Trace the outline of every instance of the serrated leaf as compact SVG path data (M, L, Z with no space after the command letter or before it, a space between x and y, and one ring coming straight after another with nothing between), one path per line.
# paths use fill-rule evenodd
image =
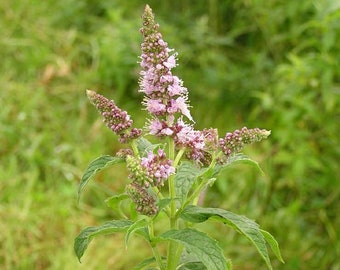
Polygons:
M137 147L139 155L142 156L142 157L147 155L148 153L149 152L154 150L158 145L158 144L155 145L153 144L143 137L141 137L137 139Z
M78 200L79 200L81 192L88 182L100 171L114 164L125 162L123 158L108 156L110 155L106 155L97 158L90 163L84 173L80 182L78 190Z
M238 153L238 154L231 156L225 164L221 165L217 165L214 169L215 173L219 173L222 170L228 167L233 164L241 163L253 166L259 170L261 174L264 174L263 170L261 168L258 163L247 156L241 153Z
M117 209L119 203L124 200L129 198L129 196L127 194L123 193L121 194L115 195L110 197L105 200L105 202L107 205L109 207L115 210Z
M205 221L210 218L216 218L237 231L243 235L255 246L259 253L266 263L266 264L269 269L272 269L264 236L261 232L258 224L244 216L238 215L223 209L213 208L204 208L196 206L190 205L185 208L182 212L180 217L185 220L194 223L200 223Z
M177 242L181 244L186 248L188 252L193 252L205 266L210 270L227 270L227 263L222 250L219 246L216 240L212 239L207 234L190 228L186 228L181 230L170 230L160 235L160 239L165 240L172 240Z
M143 229L144 232L147 231L147 224L148 224L147 220L143 218L135 222L128 228L125 239L125 244L127 247L130 236L131 235L135 232L139 230Z
M77 256L79 261L83 255L92 239L97 236L102 235L110 234L116 232L126 231L133 223L132 221L128 220L113 220L115 221L111 221L107 222L100 226L94 227L88 227L82 230L79 235L75 238L74 243L74 250Z
M202 170L196 166L189 162L182 162L178 168L176 172L175 179L174 178L175 183L175 187L176 195L182 203L185 200L193 184L196 179L202 172Z
M272 250L278 259L283 263L284 263L284 261L281 255L280 248L279 250L279 245L275 238L268 232L264 230L260 229L261 232L267 242L270 246Z

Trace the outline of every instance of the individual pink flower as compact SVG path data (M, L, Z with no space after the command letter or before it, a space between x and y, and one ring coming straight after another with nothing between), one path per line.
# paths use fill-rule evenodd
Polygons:
M163 115L166 111L166 105L164 104L163 103L161 99L150 99L146 101L146 106L148 111L156 115Z

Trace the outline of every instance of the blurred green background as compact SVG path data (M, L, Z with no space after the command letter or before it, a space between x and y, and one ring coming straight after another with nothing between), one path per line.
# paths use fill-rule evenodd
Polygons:
M112 99L131 114L138 126L144 126L145 114L140 104L142 97L138 92L138 60L141 38L139 31L143 7L147 2L153 8L165 39L179 54L179 67L174 70L188 88L196 128L218 127L220 136L241 126L266 128L273 131L269 139L246 149L248 155L259 162L266 175L262 175L253 168L241 164L230 168L207 193L205 204L224 208L255 220L276 237L280 245L286 264L281 264L273 258L274 269L340 269L340 169L340 0L267 1L263 0L201 0L143 1L13 0L0 2L1 56L0 76L0 269L129 269L149 254L137 236L126 251L123 235L95 238L80 265L73 252L73 239L83 227L95 225L115 217L115 213L105 206L104 198L123 190L126 177L124 167L105 171L89 185L78 206L77 201L77 185L88 163L101 154L114 154L119 148L116 137L102 123L95 110L86 99L85 89L96 90ZM235 269L265 269L265 265L249 243L230 230L213 225L205 228L211 235L221 240L227 258L232 258Z

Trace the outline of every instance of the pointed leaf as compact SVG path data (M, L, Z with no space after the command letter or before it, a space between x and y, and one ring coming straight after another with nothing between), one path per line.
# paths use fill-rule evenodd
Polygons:
M78 190L78 200L79 200L81 192L88 182L100 171L107 167L111 166L111 165L124 162L123 158L108 156L110 155L107 155L99 157L90 163L84 173L80 182Z
M171 203L172 199L170 198L166 198L164 199L160 199L157 203L157 204L159 211L160 211L166 207Z
M111 221L107 222L100 226L96 227L88 227L81 231L79 235L75 238L74 243L74 250L77 256L79 261L83 255L93 237L101 235L111 234L115 232L117 232L126 231L133 223L132 221L128 220L113 220L115 221Z
M167 240L172 240L177 242L181 244L186 248L188 252L193 252L205 266L210 270L227 270L227 263L222 250L218 245L217 241L211 238L206 234L202 232L198 231L194 229L187 228L180 230L171 230L164 233L160 235L160 239Z
M144 232L147 228L148 221L144 218L143 218L137 221L128 228L127 233L125 239L125 244L127 247L130 236L131 235L135 232L141 229L144 229Z
M124 193L116 195L110 197L105 200L106 205L112 209L116 210L118 206L119 203L124 200L129 198L129 196L127 194Z
M216 218L234 229L239 232L247 238L256 248L266 263L268 268L272 269L266 245L265 239L259 228L259 225L253 221L247 218L222 209L214 208L204 208L190 205L183 210L181 214L181 218L185 220L190 222L197 223L203 222L210 218Z
M148 153L149 152L154 150L158 145L159 144L153 144L143 137L141 137L137 139L137 147L139 155L142 156L142 157L147 155Z
M278 259L283 263L284 263L284 261L281 255L280 248L279 250L279 245L275 238L268 232L264 230L260 229L261 232L267 242L270 246L272 250Z
M233 164L240 163L247 164L253 166L259 170L261 174L264 174L263 170L261 168L258 163L247 156L241 153L235 155L230 157L226 163L222 165L216 165L214 169L215 173L219 173L222 170L228 167Z
M196 166L189 162L182 162L178 168L175 177L175 188L177 197L183 202L186 198L193 184L196 179L202 172L202 170Z

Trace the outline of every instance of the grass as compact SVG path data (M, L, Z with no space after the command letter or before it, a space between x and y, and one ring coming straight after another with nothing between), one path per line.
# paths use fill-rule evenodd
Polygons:
M339 6L306 1L282 5L275 1L263 5L239 1L229 4L222 1L209 1L209 6L202 4L193 9L189 1L173 1L177 16L168 16L169 3L150 2L170 44L179 51L180 65L177 71L189 88L193 114L199 129L211 125L219 127L221 134L245 125L272 129L272 137L264 143L247 149L250 156L259 161L266 175L262 176L255 170L241 165L231 168L206 195L207 203L224 208L255 219L278 239L286 264L282 265L273 259L274 269L338 269L340 222L337 212L340 199L338 160L340 156L339 143L339 51ZM138 61L140 37L138 31L143 3L136 1L100 2L15 0L0 2L1 51L0 80L1 84L0 99L0 268L5 270L20 269L129 269L141 260L147 251L142 242L131 241L126 252L122 234L95 239L80 265L73 252L73 240L81 228L98 224L116 216L103 204L106 196L123 190L127 172L120 167L115 171L104 171L87 189L78 205L77 200L77 187L83 171L91 160L102 154L114 154L119 147L114 136L104 126L85 96L85 88L95 89L111 98L133 115L138 126L143 126L145 113L139 111L142 97L137 93ZM222 230L225 239L222 243L226 256L232 258L235 269L263 269L263 264L252 247L227 229L213 226L205 228L218 239Z

